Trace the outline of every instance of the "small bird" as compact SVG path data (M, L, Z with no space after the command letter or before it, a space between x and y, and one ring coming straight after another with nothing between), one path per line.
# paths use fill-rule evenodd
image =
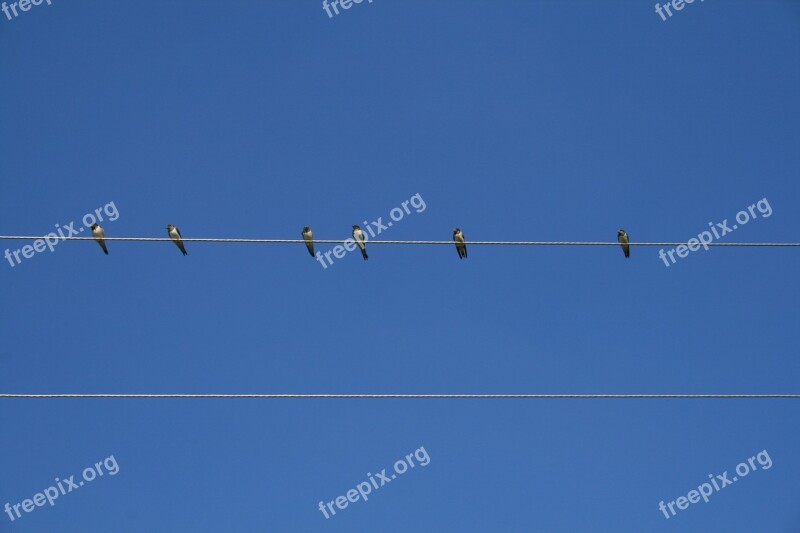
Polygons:
M453 239L455 243L460 260L467 257L467 250L464 237L462 232L459 228L455 228L453 232Z
M92 231L92 234L96 241L101 247L106 255L110 254L108 253L106 245L104 241L104 237L105 237L103 228L96 223L93 223L90 227Z
M310 227L304 226L302 232L302 236L310 253L313 258L314 256L313 237L313 233Z
M168 235L173 241L180 250L184 256L189 255L186 251L183 243L181 234L178 228L171 224L166 226L167 232L168 230Z
M623 228L618 231L618 241L620 244L626 258L630 258L630 253L629 236Z
M360 249L364 260L367 260L368 258L365 245L365 234L358 225L353 225L353 237Z

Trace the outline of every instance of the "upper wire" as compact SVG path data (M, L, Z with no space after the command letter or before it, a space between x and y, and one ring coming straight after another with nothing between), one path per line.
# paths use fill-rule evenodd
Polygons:
M467 245L550 246L619 246L620 242L612 241L466 241ZM230 243L289 244L305 244L304 239L261 239L239 238L182 238L182 242ZM692 244L697 247L706 246L729 247L800 247L800 242L712 242ZM454 241L448 240L367 240L367 244L376 245L454 245ZM173 242L169 237L102 237L106 241L157 242ZM687 245L687 242L629 242L630 246L674 246ZM45 240L47 236L25 236L1 235L0 240ZM313 239L314 244L321 243L340 244L353 240L349 239ZM58 237L57 241L94 241L95 237Z

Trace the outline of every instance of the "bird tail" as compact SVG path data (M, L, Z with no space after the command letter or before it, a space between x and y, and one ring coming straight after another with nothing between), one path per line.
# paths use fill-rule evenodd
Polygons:
M109 255L109 253L107 249L105 244L103 243L101 243L101 246L105 254L105 255Z
M368 256L365 248L361 248L362 255L364 260L368 260Z
M630 257L630 248L628 247L626 247L625 251L624 249L625 255L625 257L628 258Z

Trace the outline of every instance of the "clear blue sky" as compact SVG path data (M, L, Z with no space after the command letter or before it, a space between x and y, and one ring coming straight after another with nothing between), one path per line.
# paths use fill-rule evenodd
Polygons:
M523 2L373 0L328 19L319 1L129 2L51 0L9 20L0 14L0 234L45 234L113 201L120 217L102 223L108 236L164 236L170 222L187 237L297 238L306 224L321 238L346 238L352 225L379 218L418 192L427 205L380 235L388 239L449 239L457 225L469 240L614 240L621 226L637 241L684 241L766 197L773 213L738 228L720 242L800 241L800 1L696 1L663 22L648 1ZM187 258L171 243L110 242L107 257L94 242L68 242L12 266L0 256L0 391L24 393L798 393L798 249L719 248L696 252L666 268L654 247L634 247L627 261L618 247L472 247L462 262L453 247L371 246L369 262L352 252L325 271L301 245L187 244ZM113 454L120 469L13 521L0 508L0 532L84 531L742 531L796 532L799 528L800 402L789 400L435 400L0 400L0 505L13 505ZM422 446L431 460L326 520L318 508ZM756 472L666 520L657 504L675 499L766 449L774 466ZM28 243L2 240L0 253Z

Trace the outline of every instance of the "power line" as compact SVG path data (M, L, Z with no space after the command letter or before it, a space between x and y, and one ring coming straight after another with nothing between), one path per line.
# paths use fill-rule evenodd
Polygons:
M6 393L0 395L0 399L167 399L546 399L715 399L800 399L800 394L346 394L187 394L173 393L153 394L138 394L132 393L110 394L102 393L96 394L86 393L64 394L53 393L37 394L24 394Z
M620 242L590 241L466 241L466 245L533 246L620 246ZM235 238L183 238L182 242L229 243L283 244L306 244L303 239L257 239ZM718 242L700 243L693 246L744 247L800 247L800 242L758 242L754 243L738 242L726 243ZM373 245L454 245L454 241L394 240L367 240L366 243ZM104 237L104 241L159 242L172 242L171 238L145 237ZM673 246L688 245L684 242L630 242L630 246ZM46 236L9 236L0 236L0 240L45 240ZM342 244L353 239L314 239L314 244ZM94 241L94 237L57 237L57 241Z

